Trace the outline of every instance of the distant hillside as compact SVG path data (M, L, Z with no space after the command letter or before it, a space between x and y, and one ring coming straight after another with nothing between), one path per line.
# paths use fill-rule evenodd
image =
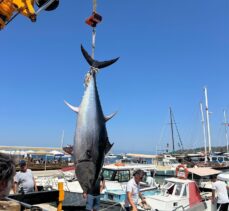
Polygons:
M178 150L173 153L185 153L183 154L191 153L204 152L204 147L201 147L199 148L192 149ZM215 147L212 147L212 152L219 152L223 153L227 152L227 147L225 146L219 146ZM208 148L207 149L208 151Z

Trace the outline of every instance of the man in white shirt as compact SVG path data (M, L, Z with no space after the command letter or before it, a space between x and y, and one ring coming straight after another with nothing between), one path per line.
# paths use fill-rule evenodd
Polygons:
M157 173L153 170L149 171L151 172L147 172L146 176L147 174L146 180L146 184L151 187L158 187L158 184L157 186L154 176L155 178L155 173Z
M36 192L38 191L34 177L31 170L27 168L27 164L25 160L21 160L19 163L20 169L20 171L16 173L16 175L14 179L14 193L20 192L21 193L28 193L36 191ZM19 186L21 187L19 191Z
M229 202L228 193L227 191L229 188L224 181L217 180L217 178L215 175L211 177L213 183L212 186L212 203L214 204L216 200L216 194L217 196L217 211L228 211L228 204Z
M128 211L130 211L132 207L132 211L137 211L137 206L139 197L142 201L142 203L146 203L145 198L144 198L139 190L140 190L140 181L143 179L144 175L144 171L140 170L136 170L133 175L133 177L127 184L126 191L125 208Z

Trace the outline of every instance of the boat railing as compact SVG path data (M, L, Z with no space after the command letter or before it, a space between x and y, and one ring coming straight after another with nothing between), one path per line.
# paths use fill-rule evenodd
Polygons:
M189 206L185 206L185 207L182 205L181 205L179 206L172 210L172 211L176 211L180 209L180 208L184 211L186 209L184 208Z
M194 207L189 208L188 210L193 211L197 209L196 205L197 206L204 206L205 210L207 208L206 201L207 200L203 200L201 205L199 204L194 205ZM183 210L181 211L187 210L187 208L190 207L190 204L189 204L185 206L183 205L181 205L172 210L173 211L178 211L179 209L179 211Z

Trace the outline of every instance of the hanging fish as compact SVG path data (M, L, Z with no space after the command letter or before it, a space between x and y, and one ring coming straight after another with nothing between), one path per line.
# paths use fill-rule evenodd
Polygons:
M91 58L84 48L81 45L81 50L83 55L91 67L89 74L90 76L87 82L86 87L82 101L79 107L75 107L65 102L72 110L78 114L76 131L74 139L73 154L75 159L76 167L76 175L84 193L88 193L89 190L94 186L103 166L104 158L108 151L111 149L112 145L109 141L105 123L115 115L115 113L109 116L104 116L100 102L96 81L96 74L98 69L106 67L112 64L118 60L118 58L108 61L100 62L95 60Z

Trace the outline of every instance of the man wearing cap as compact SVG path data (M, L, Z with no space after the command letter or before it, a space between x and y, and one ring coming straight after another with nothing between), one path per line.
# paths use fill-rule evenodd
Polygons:
M142 203L146 203L145 199L142 195L140 191L140 182L143 178L144 176L144 171L140 170L136 170L133 175L133 178L127 183L126 190L125 208L128 211L132 210L133 211L137 211L137 206L139 197L142 201Z
M14 193L18 192L23 193L27 193L31 192L38 191L37 188L36 183L31 170L27 168L27 164L25 160L21 160L19 163L20 169L20 171L16 173L16 175L14 179Z

